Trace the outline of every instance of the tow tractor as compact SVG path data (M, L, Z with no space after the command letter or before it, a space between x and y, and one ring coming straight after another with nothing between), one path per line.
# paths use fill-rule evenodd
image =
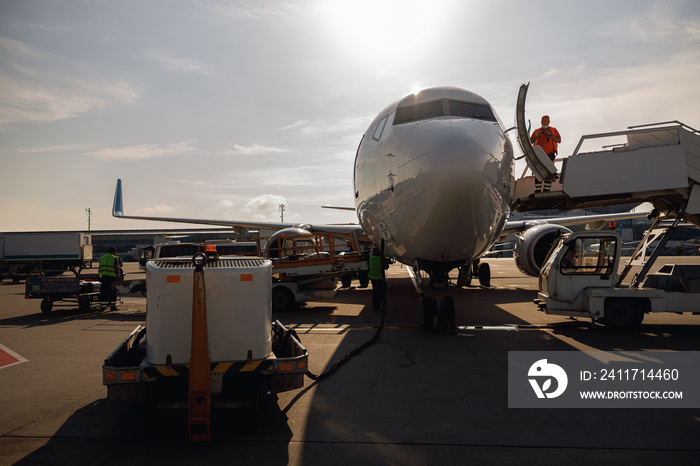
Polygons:
M244 408L249 415L257 412L259 396L267 392L276 393L302 387L308 361L307 350L279 321L271 322L271 284L272 262L266 258L230 256L210 257L198 252L192 259L161 259L149 261L147 265L147 310L146 325L139 325L107 358L103 367L103 384L107 386L109 400L134 402L153 401L161 408L180 408L188 410L189 439L193 441L210 440L210 421L213 408Z
M538 297L535 301L539 310L549 314L583 317L602 321L606 326L618 329L631 329L639 325L647 313L664 312L700 314L700 265L664 265L654 273L648 273L683 215L679 214L671 227L658 229L659 221L658 217L622 270L618 275L622 240L620 236L612 231L579 232L562 235L555 243L540 273ZM622 286L623 281L635 265L643 268L635 275L628 286ZM652 243L659 241L648 259L645 253Z

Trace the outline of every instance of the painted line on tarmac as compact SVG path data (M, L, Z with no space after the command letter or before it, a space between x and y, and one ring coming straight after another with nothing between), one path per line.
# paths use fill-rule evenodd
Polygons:
M15 365L23 363L28 361L27 359L14 352L5 346L0 344L0 369L6 368Z
M582 322L571 322L566 325L546 324L539 325L517 324L491 325L457 326L457 330L465 330L469 331L478 330L513 331L528 330L549 330L557 328L578 328L587 329L588 327Z

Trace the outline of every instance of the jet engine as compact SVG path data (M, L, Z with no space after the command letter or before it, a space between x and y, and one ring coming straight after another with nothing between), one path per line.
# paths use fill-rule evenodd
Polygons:
M541 224L528 229L519 235L514 250L514 257L516 264L520 271L527 275L534 276L538 276L551 247L558 236L565 233L569 233L572 231L563 226L551 224Z

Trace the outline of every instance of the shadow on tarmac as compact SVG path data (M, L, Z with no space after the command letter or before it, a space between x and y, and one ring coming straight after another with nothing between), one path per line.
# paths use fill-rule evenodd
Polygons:
M98 400L77 410L44 445L22 459L15 465L58 464L85 465L106 464L257 464L288 464L288 446L292 436L286 417L279 409L276 396L270 395L261 398L259 422L253 427L248 419L235 410L214 411L211 428L212 438L210 442L189 442L187 438L187 414L185 410L159 410L149 405L113 402L107 399Z
M15 326L25 328L39 327L74 321L100 320L101 321L105 320L129 322L144 322L146 318L146 311L129 312L113 311L100 311L95 308L89 311L82 311L78 309L77 304L73 307L66 304L65 307L55 308L48 314L40 313L32 314L8 318L4 319L0 319L0 326Z
M282 411L293 413L302 396L306 398L308 416L303 436L304 460L318 465L331 456L342 457L341 464L466 464L474 461L532 463L539 458L549 458L549 463L613 463L635 461L646 464L673 459L682 464L699 457L697 439L700 434L700 409L508 409L508 351L579 351L581 343L591 350L651 350L672 348L676 350L700 350L697 326L645 326L640 333L620 334L580 321L565 321L538 328L515 331L497 330L470 330L451 336L423 332L418 325L420 321L419 301L405 280L392 280L388 287L388 324L380 341L346 364L335 374L298 394ZM505 310L509 304L530 302L534 291L469 287L451 291L457 301L457 325L481 325L528 324ZM379 322L379 316L370 310L371 293L355 292L341 294L338 302L366 305L358 316L341 316L345 323ZM330 365L372 336L373 328L356 328L345 331L341 344L328 359ZM304 316L302 309L295 320L302 323ZM312 324L318 321L312 317L307 321Z

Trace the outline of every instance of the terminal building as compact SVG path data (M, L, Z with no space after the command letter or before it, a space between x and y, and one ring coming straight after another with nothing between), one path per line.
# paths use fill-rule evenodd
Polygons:
M138 251L142 249L160 244L174 242L203 242L209 240L241 240L259 236L254 230L245 236L237 234L230 228L199 229L138 230L122 230L118 231L102 230L94 230L89 232L92 236L93 251L94 257L98 258L109 251L110 246L116 248L118 255L124 260L138 260Z

